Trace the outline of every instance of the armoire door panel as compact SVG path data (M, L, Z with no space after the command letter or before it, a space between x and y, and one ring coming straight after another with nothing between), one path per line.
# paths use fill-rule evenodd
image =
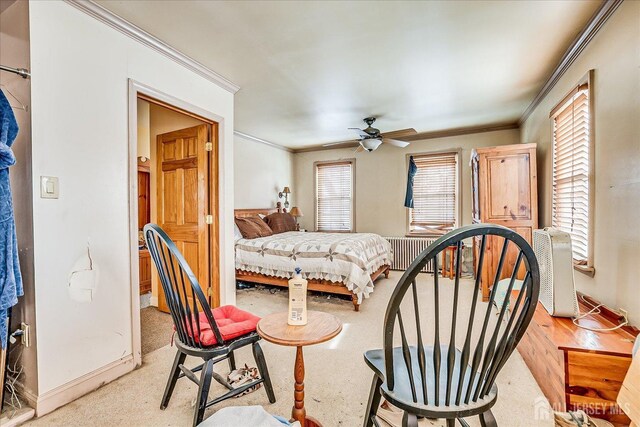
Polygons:
M472 205L474 213L474 223L489 223L501 225L513 229L531 243L532 232L537 226L537 187L536 164L536 144L516 144L516 145L480 148L472 154ZM504 239L493 235L487 241L483 268L481 274L481 284L483 300L488 300L491 288L496 280L496 274ZM508 248L507 254L499 280L511 277L518 254L517 248L513 246ZM477 265L479 254L479 240L474 243L474 255ZM521 280L524 276L524 267L520 268L517 277Z
M486 161L488 181L492 183L486 190L488 211L486 220L531 220L530 165L529 153L523 153L514 155L494 157L488 157Z

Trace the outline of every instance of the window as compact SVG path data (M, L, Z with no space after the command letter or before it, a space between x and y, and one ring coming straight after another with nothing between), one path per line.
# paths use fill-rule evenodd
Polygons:
M354 231L354 170L355 166L353 160L315 163L316 198L316 231L349 232Z
M591 215L590 211L592 186L590 180L590 131L589 88L587 82L577 87L552 111L551 116L553 120L553 166L552 189L552 225L556 228L571 234L574 261L576 265L591 268L590 229Z
M459 190L458 153L454 152L418 155L413 156L417 169L413 186L414 208L409 209L409 234L418 234L441 235L457 227L459 223Z

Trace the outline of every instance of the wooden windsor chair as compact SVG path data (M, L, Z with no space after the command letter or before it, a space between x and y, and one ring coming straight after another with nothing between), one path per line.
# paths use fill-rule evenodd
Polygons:
M374 372L364 423L365 427L377 425L376 414L382 397L403 411L403 427L414 427L418 425L418 418L445 419L448 427L454 426L456 418L462 426L468 426L465 417L479 416L481 426L498 426L490 408L495 404L498 393L496 377L522 337L532 318L537 304L540 284L538 264L531 246L520 235L505 227L489 224L479 224L464 227L450 232L433 243L416 258L400 279L391 297L384 319L384 349L369 350L364 354L365 362ZM472 299L463 303L470 305L469 311L460 309L461 287L460 278L462 241L469 238L480 239L480 247ZM479 290L487 243L490 238L503 245L489 303L479 303ZM511 294L517 276L524 274L522 288L509 310L509 298L500 306L497 317L491 314L496 291L508 254L512 254L517 253L506 295ZM456 272L453 282L439 283L438 262L441 251L452 245L456 246ZM415 277L429 263L433 263L433 283L421 285L433 288L420 290ZM442 313L451 306L451 322L443 321ZM452 301L440 299L444 290L453 294ZM394 346L394 338L398 332L401 346ZM410 330L415 324L415 341Z
M153 261L157 269L174 325L177 351L160 407L166 409L178 379L185 377L198 385L198 392L193 423L196 427L203 419L205 409L226 399L236 396L263 382L269 400L272 404L276 401L264 355L259 343L260 337L256 331L256 326L260 318L250 313L229 305L216 308L212 311L206 298L194 274L175 244L157 224L147 224L144 228L144 236ZM228 359L230 371L236 369L234 351L246 345L252 345L253 355L257 364L261 377L234 389L224 378L213 370L215 364ZM226 393L210 401L207 401L212 378L228 389ZM184 363L187 355L203 359L203 363L192 369L185 368ZM200 379L194 374L201 370Z

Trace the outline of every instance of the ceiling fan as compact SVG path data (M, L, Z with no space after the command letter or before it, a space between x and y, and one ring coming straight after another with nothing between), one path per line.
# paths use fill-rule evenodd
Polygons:
M402 141L394 138L399 138L417 134L416 130L412 128L382 133L378 129L371 126L376 121L376 117L368 117L363 120L367 125L366 129L354 128L347 128L354 131L358 134L359 138L358 142L359 146L356 150L356 152L361 151L371 152L377 149L383 142L397 147L403 148L408 146L409 142ZM335 145L345 144L347 142L337 142L335 143L324 144L323 147L327 147Z

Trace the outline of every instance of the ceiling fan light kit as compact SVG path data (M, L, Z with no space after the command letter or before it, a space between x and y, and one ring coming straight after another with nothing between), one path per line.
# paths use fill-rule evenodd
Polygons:
M369 139L364 139L360 142L363 147L366 151L371 152L375 150L382 144L382 140L380 139L368 138Z
M365 151L370 152L375 151L382 143L386 143L401 148L407 147L410 144L407 142L385 137L385 134L381 134L380 130L371 126L377 119L374 117L368 117L362 120L368 125L365 129L353 128L349 128L357 133L360 139L359 144ZM415 133L415 129L405 130L411 132Z

